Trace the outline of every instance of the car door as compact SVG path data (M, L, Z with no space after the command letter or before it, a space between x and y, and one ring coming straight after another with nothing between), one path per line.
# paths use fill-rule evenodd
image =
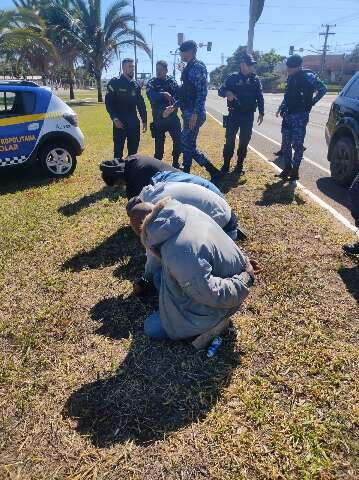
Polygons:
M334 111L336 124L339 125L344 123L348 123L352 125L358 117L359 105L359 75L356 75L352 81L346 86L342 93L338 98L334 105L333 109Z
M24 91L18 88L4 87L0 88L0 166L4 167L24 163L30 156L35 147L40 129L40 125L38 121L31 122L35 108L36 100L36 93L29 91Z

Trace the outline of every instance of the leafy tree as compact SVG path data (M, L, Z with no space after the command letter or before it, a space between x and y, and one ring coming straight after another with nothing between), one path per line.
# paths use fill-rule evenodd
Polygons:
M121 47L134 44L134 32L129 26L129 22L133 22L133 15L123 10L128 6L128 0L116 0L109 8L104 16L104 20L102 21L102 0L72 0L73 12L66 12L68 19L61 19L60 24L61 24L60 31L66 35L67 41L75 45L81 49L81 56L85 65L93 72L97 84L98 96L98 101L103 102L101 81L103 70L108 68ZM136 31L136 43L138 47L143 49L150 56L150 50L142 34ZM67 22L68 27L62 28ZM60 14L63 16L64 12Z

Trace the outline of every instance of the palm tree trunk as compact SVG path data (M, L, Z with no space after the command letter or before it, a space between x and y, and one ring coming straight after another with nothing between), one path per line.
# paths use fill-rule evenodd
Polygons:
M69 84L70 96L70 100L74 100L75 99L74 90L74 83L72 79L71 78Z
M98 94L98 102L103 102L102 90L101 73L97 74L96 75L97 90Z

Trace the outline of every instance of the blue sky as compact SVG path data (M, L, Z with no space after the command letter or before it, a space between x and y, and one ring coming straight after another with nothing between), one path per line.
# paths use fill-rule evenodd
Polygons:
M183 32L186 39L193 39L199 42L213 41L212 53L207 53L204 48L199 51L199 57L208 64L208 70L212 70L221 63L221 53L226 57L232 54L236 47L241 44L246 44L247 37L249 0L136 0L136 15L138 19L138 27L150 44L150 22L153 24L154 59L164 59L172 63L173 59L169 52L177 47L177 32ZM257 50L266 51L272 48L286 56L290 45L307 49L320 48L324 39L318 35L323 29L320 25L328 23L337 25L331 30L336 33L329 41L332 53L340 53L349 52L359 40L359 0L266 0L262 16L257 24L254 45ZM138 72L151 72L151 61L145 54L140 52ZM110 77L118 73L118 61L107 72L106 77ZM12 7L12 0L1 0L1 7ZM122 53L127 56L133 56L133 49L129 48ZM111 0L103 0L104 11L111 4Z

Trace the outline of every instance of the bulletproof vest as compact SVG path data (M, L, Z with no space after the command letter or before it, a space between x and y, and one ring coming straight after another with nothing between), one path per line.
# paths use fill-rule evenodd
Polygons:
M315 89L307 79L306 77L307 73L314 73L310 70L300 70L299 72L289 77L288 80L286 92L284 97L285 101L286 108L288 113L310 112L313 105L313 96Z
M195 58L194 60L187 64L183 71L181 76L181 80L182 84L180 88L180 93L179 93L181 105L182 110L193 110L195 103L197 94L195 85L189 78L190 70L198 64L203 64Z
M237 77L234 81L233 88L231 85L231 90L237 98L239 100L232 102L228 102L229 112L251 112L256 110L257 104L257 97L259 86L259 82L256 75L252 74L248 76L237 74Z

